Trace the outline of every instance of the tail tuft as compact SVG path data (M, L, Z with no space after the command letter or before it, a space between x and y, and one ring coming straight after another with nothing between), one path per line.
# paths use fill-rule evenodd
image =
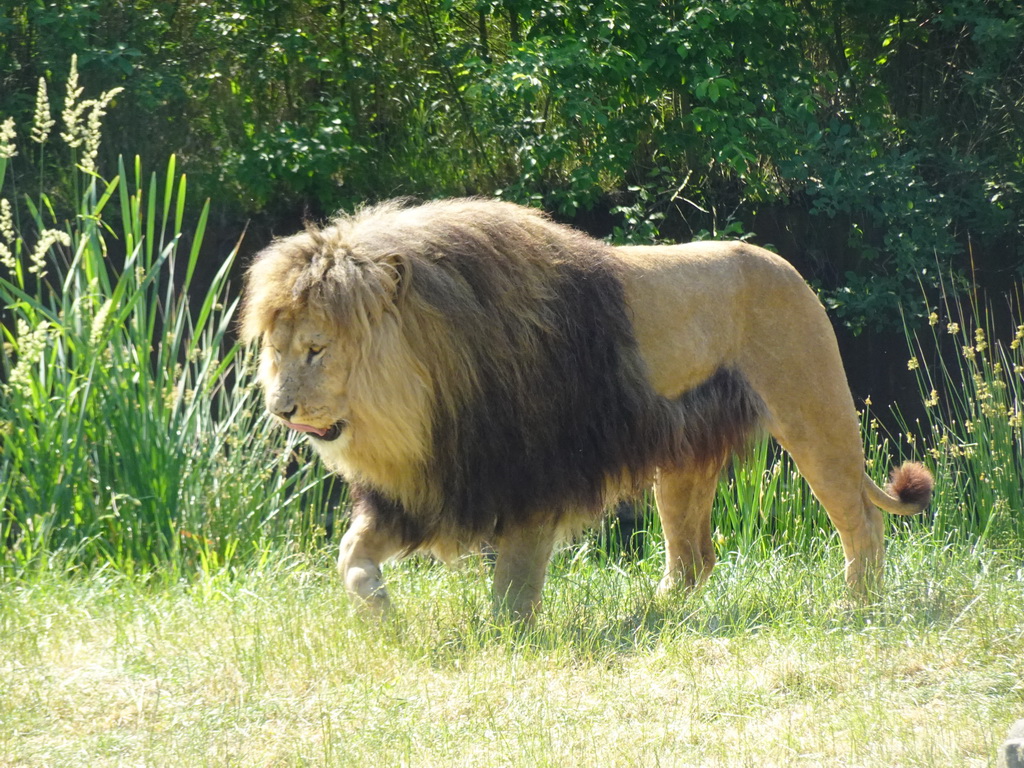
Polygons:
M934 485L934 480L931 472L923 464L916 462L907 462L893 470L886 490L899 499L901 503L913 505L919 507L919 511L923 510L931 501Z

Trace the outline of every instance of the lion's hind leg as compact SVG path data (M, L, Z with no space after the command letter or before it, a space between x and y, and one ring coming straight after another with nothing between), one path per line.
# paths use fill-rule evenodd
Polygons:
M660 595L679 587L690 588L703 582L710 574L717 560L711 536L711 512L721 466L720 461L709 464L659 469L655 485L655 495L666 543L666 562L664 575L657 589Z
M838 531L846 558L845 577L854 592L864 596L880 581L884 561L883 518L881 512L870 502L866 485L865 460L860 424L846 379L834 334L823 308L804 286L797 295L792 295L789 314L777 314L767 330L772 343L759 346L751 344L740 367L766 406L766 427L790 455Z
M864 472L864 454L852 412L849 419L837 419L832 422L833 431L818 433L813 430L797 430L798 434L776 433L776 437L793 458L800 472L825 510L839 534L845 557L845 579L853 592L864 598L880 584L884 565L884 521L882 513L870 500L866 483L870 482Z

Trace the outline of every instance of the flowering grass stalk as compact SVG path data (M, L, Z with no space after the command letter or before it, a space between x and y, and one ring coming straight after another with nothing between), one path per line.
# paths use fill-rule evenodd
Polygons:
M997 327L994 313L980 309L976 304L946 297L930 318L929 332L919 335L907 333L914 355L912 359L925 409L925 422L918 428L905 427L906 434L922 433L925 450L935 464L937 480L933 525L939 535L947 537L975 536L993 543L1024 543L1024 433L1022 429L1024 402L1024 320L1019 312L1011 312L1009 322L1003 328Z

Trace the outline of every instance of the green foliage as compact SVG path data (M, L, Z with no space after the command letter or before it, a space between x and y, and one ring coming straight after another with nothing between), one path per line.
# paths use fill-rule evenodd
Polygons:
M998 289L1024 267L1024 127L1019 118L1024 91L1024 8L1007 0L849 4L833 0L729 0L725 2L499 0L399 3L392 0L275 0L102 3L15 3L0 14L0 112L28 117L38 77L64 72L69 52L77 52L84 71L98 88L126 87L116 122L120 151L156 163L176 152L200 191L238 221L257 213L289 220L394 195L496 194L532 202L626 242L752 233L780 245L818 285L841 321L856 331L899 327L899 306L915 298L921 281L937 293L936 274L953 271ZM25 175L31 177L36 158L23 157Z
M5 343L0 354L0 544L4 549L4 573L47 567L54 560L64 567L105 563L127 572L152 568L223 567L239 555L249 559L276 534L291 533L299 543L312 526L302 524L300 491L319 480L319 472L308 467L289 478L283 472L281 436L267 426L240 351L228 338L235 306L228 298L227 282L234 252L220 264L205 296L195 302L189 299L209 210L205 205L189 236L184 235L187 183L172 157L162 178L144 175L139 160L108 182L81 169L73 174L80 195L74 208L65 212L44 193L0 201L0 285ZM0 154L0 193L9 160Z

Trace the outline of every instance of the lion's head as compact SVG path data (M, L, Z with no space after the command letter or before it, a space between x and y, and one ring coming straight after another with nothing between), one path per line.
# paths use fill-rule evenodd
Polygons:
M350 229L341 220L321 230L310 229L272 244L256 258L248 273L241 323L243 341L261 340L259 375L269 412L288 427L310 434L311 442L330 467L352 479L396 483L395 475L420 462L428 450L430 406L433 386L428 371L410 345L402 315L405 310L404 282L408 279L409 264L396 252L376 252L365 243L353 243Z

